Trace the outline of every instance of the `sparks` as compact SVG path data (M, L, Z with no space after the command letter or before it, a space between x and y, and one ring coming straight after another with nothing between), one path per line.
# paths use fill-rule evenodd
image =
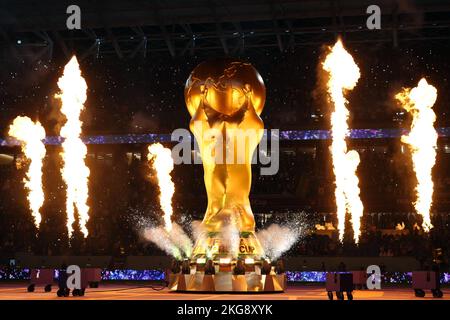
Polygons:
M70 238L73 231L73 224L75 221L75 209L78 211L79 221L81 231L85 237L89 234L86 225L89 218L89 208L87 204L88 196L88 179L90 172L85 163L85 159L87 152L87 148L80 138L82 130L82 121L80 121L80 115L84 107L84 103L86 99L87 84L81 74L78 62L75 55L65 67L63 75L58 82L61 93L56 96L62 100L61 111L67 119L59 134L65 139L62 144L63 152L61 153L64 163L61 173L67 187L66 201L67 221L67 227Z
M401 137L401 141L409 146L412 154L413 167L417 180L417 185L415 189L417 193L417 199L414 204L417 213L423 217L422 229L427 233L432 227L430 216L430 211L432 203L433 192L432 169L436 160L436 151L438 135L434 127L436 116L432 108L437 98L437 89L431 85L429 85L425 79L421 79L417 87L410 89L406 89L402 92L396 95L396 99L400 101L403 108L413 116L410 133Z
M44 194L42 184L42 172L43 160L46 154L46 149L42 140L44 139L46 135L45 130L39 122L33 122L30 118L18 116L13 122L9 129L9 135L17 139L21 144L22 150L27 158L30 162L28 170L24 179L25 188L29 191L27 199L28 199L29 205L35 224L38 230L41 220L40 209L44 202Z
M170 149L166 148L158 142L148 147L149 154L148 155L148 159L156 171L160 194L159 198L160 200L160 206L164 213L164 224L167 231L172 231L172 224L171 217L173 212L172 205L172 198L175 191L175 187L170 175L170 174L174 167L174 165Z
M345 97L346 91L351 90L355 87L360 76L360 71L353 58L344 48L342 43L339 39L327 56L322 66L325 71L329 73L329 80L327 84L329 96L334 105L334 109L331 116L332 142L331 148L333 164L333 169L335 176L335 192L337 211L339 236L341 241L343 240L346 212L350 212L352 225L354 230L354 238L356 243L358 243L360 234L360 221L364 209L360 197L359 180L356 174L357 167L360 161L359 154L354 150L348 150L346 142L346 136L348 129L348 123L349 111L346 107L347 101Z

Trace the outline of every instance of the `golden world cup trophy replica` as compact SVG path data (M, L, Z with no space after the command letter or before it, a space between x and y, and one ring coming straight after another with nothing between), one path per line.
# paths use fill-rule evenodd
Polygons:
M264 291L264 285L261 274L270 274L271 266L264 259L264 252L255 234L255 222L249 199L251 184L251 166L253 155L263 135L264 126L260 116L264 106L266 94L264 83L259 73L251 64L229 59L208 61L200 64L191 73L185 87L185 99L188 110L191 116L190 129L194 135L199 147L204 170L204 180L208 201L205 215L200 228L202 232L196 242L190 262L184 262L185 275L190 270L191 277L178 284L178 291ZM282 287L272 284L270 291L282 291Z

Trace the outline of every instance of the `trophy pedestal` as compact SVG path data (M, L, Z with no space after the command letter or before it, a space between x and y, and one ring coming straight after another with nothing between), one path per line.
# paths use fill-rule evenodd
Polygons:
M214 275L206 275L202 272L197 272L193 274L186 275L182 274L178 274L174 275L178 281L173 281L169 286L169 290L174 292L205 293L205 292L212 293L279 293L284 292L285 288L284 277L285 279L285 274L278 275L274 274L267 275L263 275L255 273L247 273L243 275L234 275L230 272L219 272Z
M285 288L285 274L276 274L273 267L267 265L263 268L264 260L264 253L258 240L253 232L241 232L237 252L232 252L222 241L220 233L210 233L205 237L197 241L190 262L186 261L189 265L189 269L185 268L184 273L180 273L172 275L173 279L170 279L169 290L179 292L200 292L257 293L284 292ZM237 269L238 260L240 264Z

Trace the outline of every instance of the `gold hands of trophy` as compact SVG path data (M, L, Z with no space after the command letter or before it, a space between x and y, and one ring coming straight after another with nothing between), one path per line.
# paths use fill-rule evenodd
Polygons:
M255 222L249 199L251 184L251 165L253 154L262 137L264 127L263 122L259 116L263 110L265 99L265 88L262 78L251 64L228 59L210 61L202 63L193 70L185 86L185 101L191 117L190 127L200 148L204 171L204 179L208 200L206 212L202 224L207 236L197 240L192 258L205 257L214 258L243 256L260 259L264 254L255 234ZM229 239L225 239L225 229L230 227L235 228L240 236L237 252L230 252Z

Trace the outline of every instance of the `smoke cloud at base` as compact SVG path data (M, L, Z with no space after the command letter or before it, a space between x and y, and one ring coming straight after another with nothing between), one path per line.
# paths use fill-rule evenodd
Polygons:
M261 244L266 255L270 260L275 260L282 256L286 252L296 243L302 233L300 228L294 228L284 225L272 224L267 228L259 231L256 235Z
M142 228L140 233L145 240L153 242L159 248L175 258L180 259L191 256L193 247L193 244L190 238L185 232L182 227L175 223L173 223L171 232L169 232L162 226L154 226L150 225L146 227Z
M139 233L145 241L149 241L155 244L159 248L176 259L190 258L192 253L195 242L208 237L208 233L200 221L190 221L188 226L184 226L192 232L190 236L178 223L173 223L173 229L169 232L162 226L157 226L155 222L143 221L141 219ZM301 237L304 233L305 226L302 220L300 218L292 220L290 223L272 224L267 228L257 232L256 236L260 242L266 256L271 260L275 260L279 258L293 246ZM237 258L240 241L240 234L238 228L232 224L228 224L222 231L223 238L223 245L229 249L231 258Z

